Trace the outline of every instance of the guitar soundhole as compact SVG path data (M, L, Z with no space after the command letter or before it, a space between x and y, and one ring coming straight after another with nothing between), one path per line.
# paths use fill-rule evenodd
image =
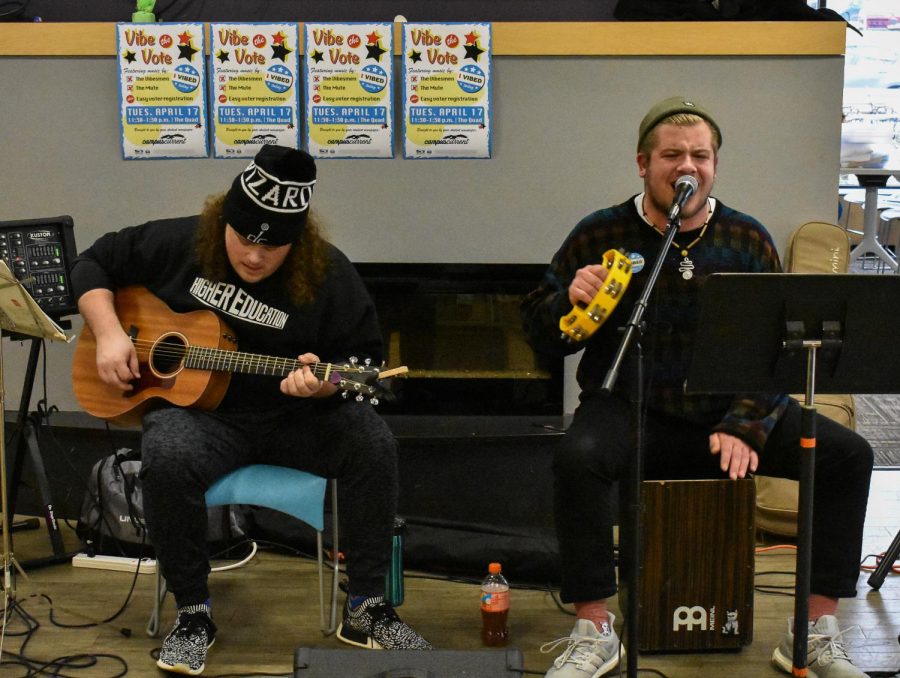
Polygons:
M155 344L152 351L150 363L151 369L161 378L173 375L182 368L185 355L187 342L183 336L176 334L162 336Z

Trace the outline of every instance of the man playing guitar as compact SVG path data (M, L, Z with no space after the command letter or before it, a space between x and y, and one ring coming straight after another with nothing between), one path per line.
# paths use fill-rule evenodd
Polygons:
M95 341L98 391L113 389L121 402L166 376L156 360L147 360L145 346L152 344L174 353L177 370L190 359L181 343L148 341L146 328L124 323L117 310L116 290L141 285L176 314L210 310L227 325L218 338L236 345L243 353L217 394L195 407L155 400L142 405L142 488L150 538L179 611L174 629L164 640L157 664L165 670L195 675L204 670L207 652L215 637L208 586L207 519L204 493L219 477L250 463L282 465L341 480L341 531L348 562L349 592L338 636L344 642L369 648L428 649L431 645L401 620L383 596L398 494L396 446L390 430L368 403L336 395L345 382L339 365L351 371L358 365L382 363L382 339L373 303L348 258L324 239L309 206L317 173L313 158L303 151L266 144L226 193L208 198L201 215L155 221L104 235L76 259L72 274L80 310ZM256 353L267 353L289 363L289 369L269 369L269 361ZM173 338L183 338L179 326L168 328ZM337 363L322 370L320 360Z

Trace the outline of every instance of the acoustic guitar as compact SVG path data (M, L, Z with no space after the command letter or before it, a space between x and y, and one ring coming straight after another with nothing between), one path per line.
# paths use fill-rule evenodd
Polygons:
M208 410L215 409L224 397L232 373L267 375L282 378L302 366L297 359L251 354L237 351L235 335L223 320L209 309L177 314L144 287L133 286L119 289L115 295L115 308L123 327L135 345L140 367L140 378L132 382L132 391L123 392L102 382L96 370L96 339L87 324L79 335L74 354L72 374L75 395L84 410L97 417L124 426L138 425L144 413L151 407L165 403ZM369 399L375 405L386 390L379 380L409 372L406 366L385 370L352 359L345 364L317 363L308 366L318 378L333 384L345 394L356 394L356 400Z

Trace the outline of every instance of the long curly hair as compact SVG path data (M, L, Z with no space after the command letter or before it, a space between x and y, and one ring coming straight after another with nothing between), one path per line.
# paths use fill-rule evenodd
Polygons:
M324 238L322 226L311 208L305 226L294 243L284 262L275 275L281 276L293 303L299 305L312 302L317 289L327 275L328 263L327 242ZM229 268L224 236L226 223L222 211L225 192L207 198L200 216L200 221L194 244L195 255L204 277L214 281L225 281Z

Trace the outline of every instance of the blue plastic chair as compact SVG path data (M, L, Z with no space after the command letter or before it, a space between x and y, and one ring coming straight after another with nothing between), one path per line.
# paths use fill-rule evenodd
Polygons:
M261 464L255 464L240 468L221 478L208 489L205 496L207 507L238 504L262 506L288 514L308 524L316 530L321 630L326 635L333 633L337 624L337 603L339 583L339 569L337 491L336 480L331 481L332 539L332 554L328 565L332 569L330 615L326 615L323 541L325 497L328 479L291 468ZM165 582L157 568L157 576L154 608L147 626L147 635L156 636L159 631L160 609L166 594Z

